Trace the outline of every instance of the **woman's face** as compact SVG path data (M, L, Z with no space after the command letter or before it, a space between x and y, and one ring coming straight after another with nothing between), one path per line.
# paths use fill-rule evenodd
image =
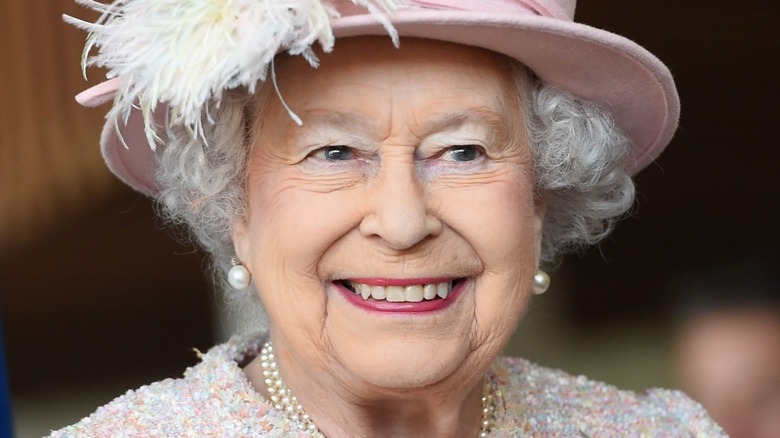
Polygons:
M272 338L286 374L325 372L348 387L408 388L478 379L508 341L526 305L538 259L544 206L534 195L532 165L519 98L510 83L504 58L483 50L424 40L404 40L399 51L383 38L340 40L333 54L323 55L321 66L315 70L298 58L286 58L275 63L281 96L304 123L297 126L273 92L256 125L247 176L248 217L234 225L233 235L238 257L248 267L270 317Z

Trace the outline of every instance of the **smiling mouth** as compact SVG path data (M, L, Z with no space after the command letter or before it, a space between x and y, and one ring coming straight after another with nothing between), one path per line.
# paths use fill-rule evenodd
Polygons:
M372 285L346 280L335 281L350 291L366 300L371 299L390 302L418 302L445 299L456 285L465 279L460 278L449 282L445 282L418 284L402 286L392 286Z

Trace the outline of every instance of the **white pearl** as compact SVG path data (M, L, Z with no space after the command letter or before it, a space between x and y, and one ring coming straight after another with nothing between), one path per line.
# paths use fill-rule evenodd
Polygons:
M238 264L230 268L228 272L228 283L234 288L238 290L242 290L246 289L249 285L251 277L250 273L245 266Z
M539 295L545 293L549 287L551 281L549 275L545 272L540 270L534 275L533 282L533 288L532 292L536 295Z

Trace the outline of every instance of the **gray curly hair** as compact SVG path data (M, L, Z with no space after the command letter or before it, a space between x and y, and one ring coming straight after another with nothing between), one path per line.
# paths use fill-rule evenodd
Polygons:
M546 197L547 207L541 249L541 262L546 265L554 263L560 255L599 241L610 232L615 221L631 207L634 197L634 185L625 168L625 162L630 150L630 141L619 129L608 112L596 104L576 98L564 90L541 83L519 62L508 59L508 70L515 93L524 111L531 144L537 194ZM214 123L204 123L205 138L195 138L184 129L170 131L168 144L158 152L159 165L156 176L160 192L157 198L162 216L172 223L186 225L194 238L212 257L214 282L224 293L227 306L238 323L239 332L266 328L266 316L253 285L244 290L235 290L226 281L226 273L235 254L230 232L233 221L244 216L246 208L245 172L250 146L256 133L254 126L272 92L272 88L266 84L253 96L237 91L229 92L211 115Z

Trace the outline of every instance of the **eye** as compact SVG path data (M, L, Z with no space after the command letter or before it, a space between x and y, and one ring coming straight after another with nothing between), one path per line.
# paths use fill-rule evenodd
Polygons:
M329 146L321 148L314 152L314 155L319 157L327 161L345 161L354 158L354 153L352 149L346 146L340 145L334 146Z
M443 155L446 158L456 161L463 162L474 161L483 155L483 151L480 146L472 145L459 145L450 147Z

